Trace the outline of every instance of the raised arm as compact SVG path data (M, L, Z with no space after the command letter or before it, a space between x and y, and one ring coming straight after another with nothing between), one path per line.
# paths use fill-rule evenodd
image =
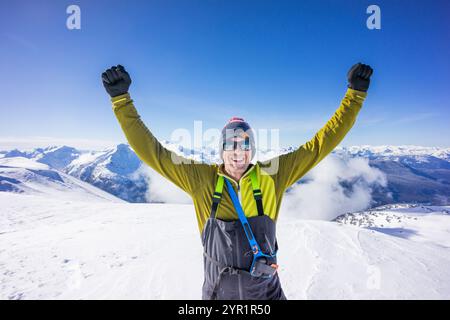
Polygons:
M191 195L197 184L201 182L201 175L199 171L210 170L209 166L205 164L196 163L188 159L179 156L162 146L156 138L145 125L141 119L128 93L131 82L130 76L121 65L105 71L102 75L103 83L108 93L110 94L114 112L125 135L130 145L141 160L163 176Z
M280 186L286 189L297 181L316 165L340 143L352 127L362 106L364 100L367 94L367 90L370 83L370 77L373 71L369 66L358 64L352 67L348 73L349 87L339 107L325 125L315 134L313 138L301 146L296 150L287 154L281 155L278 159L278 166L277 179Z

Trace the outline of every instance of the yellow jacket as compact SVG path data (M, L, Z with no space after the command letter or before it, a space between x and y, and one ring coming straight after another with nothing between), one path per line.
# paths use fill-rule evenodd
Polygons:
M301 178L335 148L342 140L353 125L360 110L367 93L359 91L348 89L339 107L331 118L315 135L311 140L302 145L296 150L263 163L258 162L250 168L238 182L226 176L222 165L200 163L184 159L163 147L145 125L142 121L129 95L126 94L112 98L113 110L130 145L141 160L190 195L194 203L200 234L209 216L212 204L212 197L219 174L225 176L240 190L242 208L248 217L257 216L256 204L253 197L251 181L249 175L252 170L256 171L263 197L264 212L275 222L277 219L283 195L286 189ZM225 220L236 220L238 217L228 193L224 192L216 214L217 218Z

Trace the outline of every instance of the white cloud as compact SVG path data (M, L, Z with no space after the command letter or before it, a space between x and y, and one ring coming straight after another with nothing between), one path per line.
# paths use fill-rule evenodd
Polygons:
M384 173L377 169L369 166L368 159L362 158L354 158L344 159L335 155L331 154L304 177L308 182L294 186L285 194L280 213L280 217L300 217L306 219L331 220L343 213L357 211L367 208L372 202L371 189L374 185L385 186L387 182ZM147 193L147 201L152 202L177 203L189 204L193 202L186 193L146 165L142 165L137 174L143 175L148 179L149 187ZM340 183L352 184L351 191L346 190Z
M187 193L186 193L147 165L143 164L135 174L142 175L148 179L148 187L146 195L147 202L156 202L173 203L190 204L193 202Z
M300 217L306 219L331 220L344 213L362 210L368 207L371 203L372 198L371 193L371 187L375 185L385 186L387 182L385 175L379 170L369 166L368 159L362 158L356 158L344 159L332 154L326 158L320 163L303 178L307 182L293 186L285 196L281 208L280 217ZM342 186L341 182L351 186L350 191Z

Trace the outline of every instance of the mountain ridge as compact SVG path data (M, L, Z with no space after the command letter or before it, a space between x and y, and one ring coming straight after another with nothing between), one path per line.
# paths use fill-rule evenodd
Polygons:
M377 186L373 187L374 206L394 202L409 202L428 203L444 205L450 203L450 148L430 147L424 147L412 145L396 146L389 145L381 146L363 146L337 147L331 154L344 159L359 157L368 159L370 166L378 169L385 173L388 179L388 186L385 188ZM42 163L87 182L128 202L148 202L149 179L142 171L143 164L128 144L118 144L117 146L95 151L80 150L64 145L56 145L24 151L16 149L10 150L1 150L0 159L23 157ZM215 163L220 162L219 155L212 148L190 149L164 140L160 141L166 148L191 159L208 163ZM278 150L268 150L258 154L260 160L266 160L272 157L295 150L292 146Z

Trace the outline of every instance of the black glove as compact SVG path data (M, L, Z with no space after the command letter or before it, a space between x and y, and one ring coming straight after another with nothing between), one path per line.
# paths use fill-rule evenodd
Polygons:
M131 79L127 71L120 65L116 65L118 66L114 66L102 73L102 78L103 84L106 90L111 97L115 97L127 93L131 83Z
M355 90L362 91L366 92L368 90L370 83L370 77L373 73L373 69L368 65L358 63L351 67L347 75L349 84L348 87Z

